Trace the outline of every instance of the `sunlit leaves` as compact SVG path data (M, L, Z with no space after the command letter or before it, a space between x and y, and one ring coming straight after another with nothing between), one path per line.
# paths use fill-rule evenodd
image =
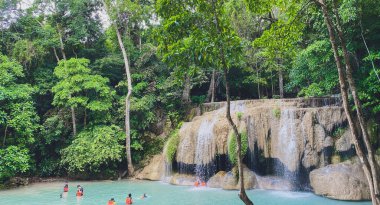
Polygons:
M51 89L55 93L53 103L55 105L66 107L76 107L81 106L94 111L104 111L109 109L112 105L112 98L115 93L108 85L109 81L108 79L98 75L91 74L91 70L88 68L89 60L85 59L73 59L75 58L65 61L60 61L54 72L54 74L61 80Z

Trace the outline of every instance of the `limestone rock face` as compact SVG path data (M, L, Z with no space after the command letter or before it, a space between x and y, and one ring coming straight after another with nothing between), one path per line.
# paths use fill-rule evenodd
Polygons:
M222 179L221 184L222 189L229 190L239 190L240 184L239 179L238 181L238 176L237 176L234 174L239 172L237 172L237 168L236 166L233 170L226 173ZM244 173L244 185L245 189L251 189L255 187L257 182L255 173L251 171L250 171L245 165L243 169Z
M307 169L310 168L319 168L328 164L324 149L334 146L334 140L328 135L347 120L343 110L335 99L268 99L261 100L235 101L231 102L231 116L238 126L247 132L249 140L248 144L250 153L261 153L260 157L278 159L288 171L295 172L300 169L300 165ZM180 130L180 142L177 150L176 161L184 164L195 165L205 165L213 162L217 155L227 154L227 141L231 128L225 116L225 103L220 103L204 104L201 109L203 114L196 117L190 122L184 123ZM256 158L252 155L251 159Z
M310 174L310 181L311 185L314 190L315 194L325 196L329 198L343 200L370 200L370 194L367 180L363 171L361 167L358 163L350 164L352 163L338 163L340 164L329 165L325 167L319 169L313 170Z
M346 129L346 130L342 136L336 141L335 146L337 151L342 152L347 151L351 149L353 143L352 141L352 137L350 129Z
M164 175L165 169L165 164L163 156L160 154L161 155L157 155L153 156L148 165L149 166L144 167L144 169L135 177L138 179L150 180L157 181L162 179L160 178Z
M189 186L194 186L195 180L196 182L196 177L192 175L178 174L176 174L172 176L169 183L174 185Z

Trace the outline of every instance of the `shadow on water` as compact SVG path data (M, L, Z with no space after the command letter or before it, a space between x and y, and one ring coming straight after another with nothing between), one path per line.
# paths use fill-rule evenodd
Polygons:
M183 163L179 162L173 162L172 167L173 167L173 171L180 174L186 174L193 175L195 174L200 180L205 181L206 181L215 174L220 171L228 171L232 169L232 166L226 154L221 154L223 155L216 155L216 156L210 163L202 165L188 164Z

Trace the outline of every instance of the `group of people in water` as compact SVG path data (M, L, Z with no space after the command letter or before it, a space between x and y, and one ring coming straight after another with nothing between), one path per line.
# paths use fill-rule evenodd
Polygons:
M127 199L126 197L126 202L125 200L126 205L129 205L133 203L132 197L131 193L129 193ZM115 198L111 198L108 202L108 204L106 205L115 205L116 203L114 199ZM144 193L140 198L142 199L147 198L147 195Z
M77 186L76 196L78 197L82 197L84 194L84 190L82 186L78 185ZM131 205L133 202L132 198L132 194L130 193L129 193L125 201L126 205ZM68 182L66 182L63 189L63 193L60 195L61 199L64 192L65 193L67 193L69 190ZM112 198L108 201L107 205L116 205L116 202L114 198ZM145 192L140 198L142 199L147 198L147 196Z
M206 186L206 182L198 180L197 179L194 183L194 186L197 187L202 186Z
M84 190L82 186L81 185L77 185L77 189L76 194L77 197L80 197L84 195ZM60 196L62 198L63 193L66 193L70 190L69 189L68 182L66 182L63 189L63 192Z

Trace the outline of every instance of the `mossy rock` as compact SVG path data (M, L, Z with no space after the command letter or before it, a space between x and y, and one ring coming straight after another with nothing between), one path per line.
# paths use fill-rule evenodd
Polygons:
M230 162L235 165L236 163L237 165L237 143L236 136L234 132L231 132L231 133L228 139L228 154ZM241 148L242 146L241 153L243 157L247 152L248 150L248 137L247 132L242 132L241 135Z
M164 150L164 154L166 162L167 162L171 163L173 160L177 151L178 146L180 141L179 133L179 129L176 129L170 134L168 139L165 145Z

